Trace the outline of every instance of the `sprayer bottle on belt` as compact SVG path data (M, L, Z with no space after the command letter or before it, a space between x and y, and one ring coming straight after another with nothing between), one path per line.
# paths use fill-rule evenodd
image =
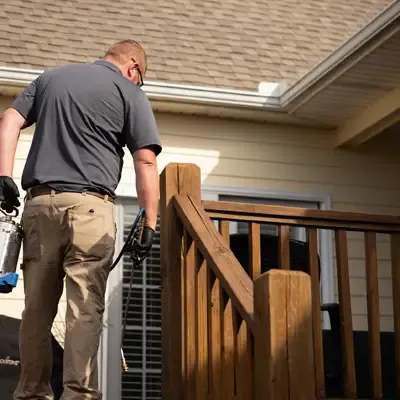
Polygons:
M8 214L1 209L0 211L3 215L2 217L0 213L0 293L9 293L16 287L18 279L18 274L16 273L18 260L23 238L23 230L21 225L14 219L18 217L19 212L17 208L14 207L15 215Z

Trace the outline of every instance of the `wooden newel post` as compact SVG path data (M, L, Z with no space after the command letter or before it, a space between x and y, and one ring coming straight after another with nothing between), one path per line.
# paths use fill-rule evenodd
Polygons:
M167 165L160 175L160 249L162 284L161 304L162 312L162 396L164 400L184 400L185 371L183 335L182 290L183 228L174 208L173 199L176 194L188 194L201 200L201 179L200 168L194 164L182 164L172 163Z
M313 352L312 327L311 281L309 275L295 271L271 270L259 277L254 281L255 323L254 343L255 347L255 400L309 400L316 399L314 363Z

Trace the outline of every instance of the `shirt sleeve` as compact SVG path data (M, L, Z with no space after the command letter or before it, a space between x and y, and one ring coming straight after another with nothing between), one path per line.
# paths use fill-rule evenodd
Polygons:
M19 112L25 119L29 123L27 124L31 125L36 122L36 95L38 80L40 78L37 78L29 84L23 91L14 101L9 108L13 108Z
M132 154L138 150L147 147L151 147L157 156L161 153L162 149L160 138L154 114L152 109L151 104L146 95L141 89L129 99L127 106L127 111L125 125L125 135L126 145Z

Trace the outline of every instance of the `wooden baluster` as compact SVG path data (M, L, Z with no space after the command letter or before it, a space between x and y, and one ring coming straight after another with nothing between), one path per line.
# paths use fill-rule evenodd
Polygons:
M197 378L196 383L197 395L196 400L208 400L209 383L208 381L209 373L209 363L208 359L209 355L208 348L209 343L208 330L208 294L209 290L208 281L208 266L205 260L200 260L199 258L198 263L199 267L197 275L197 290L196 303L197 319L197 336L196 340L197 352ZM211 342L214 337L210 337Z
M376 399L382 399L382 382L381 359L380 332L379 294L378 268L377 263L377 255L376 234L373 232L365 232L365 243L367 296L368 321L369 343L370 369L373 398Z
M229 247L230 241L230 230L229 221L224 220L220 220L219 223L219 231L221 235L225 240Z
M211 396L210 400L223 400L223 395L221 382L222 380L222 348L223 344L222 333L222 312L223 308L222 299L222 293L218 279L217 280L209 267L208 271L211 290L210 296L209 321L209 335L210 343L209 347L210 355L210 377L209 375L210 382Z
M185 299L186 293L186 269L185 267L187 250L186 249L186 232L182 226L182 237L181 244L182 246L180 254L181 258L180 273L180 282L181 286L179 294L181 298L180 306L181 322L181 351L182 385L181 389L182 393L186 393L187 362L186 333L186 303ZM172 323L169 329L170 335L172 335L173 329Z
M235 347L235 365L236 387L236 400L246 400L253 399L253 361L252 340L252 336L247 326L246 322L242 320L238 313L235 312L236 323L237 329Z
M249 248L249 275L253 280L257 278L261 273L261 245L260 228L260 224L251 222L249 225L249 244L248 242Z
M393 303L394 321L395 352L396 374L396 398L400 398L400 234L391 234L391 250L392 272Z
M235 380L234 371L235 339L234 312L231 300L226 295L226 300L223 313L222 330L223 334L222 359L223 363L222 370L222 384L223 400L235 400Z
M285 225L281 225L280 227L279 225L279 268L287 270L291 269L290 268L290 254L289 231L289 226Z
M316 392L318 397L325 398L325 378L323 354L323 345L322 334L321 317L320 284L318 254L318 234L316 228L307 228L307 245L309 261L309 272L311 277L312 303L312 318L313 332L314 354L314 359L316 379Z
M234 377L234 336L235 330L234 323L233 308L231 300L226 296L226 302L222 301L224 305L222 317L222 391L224 400L234 400L235 396ZM229 221L219 221L219 231L229 247L230 241L230 236ZM224 295L222 289L220 295Z
M186 374L185 379L185 399L192 400L196 400L196 381L197 359L196 327L197 323L196 318L197 314L196 305L196 296L197 254L195 244L187 231L185 231L184 238L185 247L184 268L183 274L184 276L183 282L184 286L184 308L185 324L184 328L185 344L185 370Z
M357 398L357 394L355 370L354 350L352 321L351 300L348 259L347 238L347 234L345 230L337 230L335 233L337 268L338 281L339 301L341 328L341 335L343 347L343 351L342 356L343 360L344 380L344 391L345 397L352 399Z

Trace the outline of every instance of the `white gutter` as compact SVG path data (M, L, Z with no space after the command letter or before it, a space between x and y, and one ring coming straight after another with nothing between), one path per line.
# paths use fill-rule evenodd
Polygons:
M346 41L326 58L312 69L292 86L282 94L280 101L282 106L285 107L317 83L327 74L347 59L356 51L363 46L377 35L389 25L399 18L400 14L400 1L395 0L352 37Z
M222 89L210 87L205 87L173 84L149 81L142 87L148 95L150 99L171 100L177 102L200 103L215 105L264 108L280 108L279 96L268 95L250 91L243 91Z
M22 69L10 67L6 67L0 66L0 86L22 87L26 87L28 85L44 71L27 69Z
M247 91L228 90L210 87L191 86L150 81L146 81L143 89L150 99L169 101L202 104L209 104L238 107L272 108L277 110L280 106L279 97L262 93ZM42 70L21 69L10 67L4 67L0 66L0 86L17 87L25 87L45 71Z

